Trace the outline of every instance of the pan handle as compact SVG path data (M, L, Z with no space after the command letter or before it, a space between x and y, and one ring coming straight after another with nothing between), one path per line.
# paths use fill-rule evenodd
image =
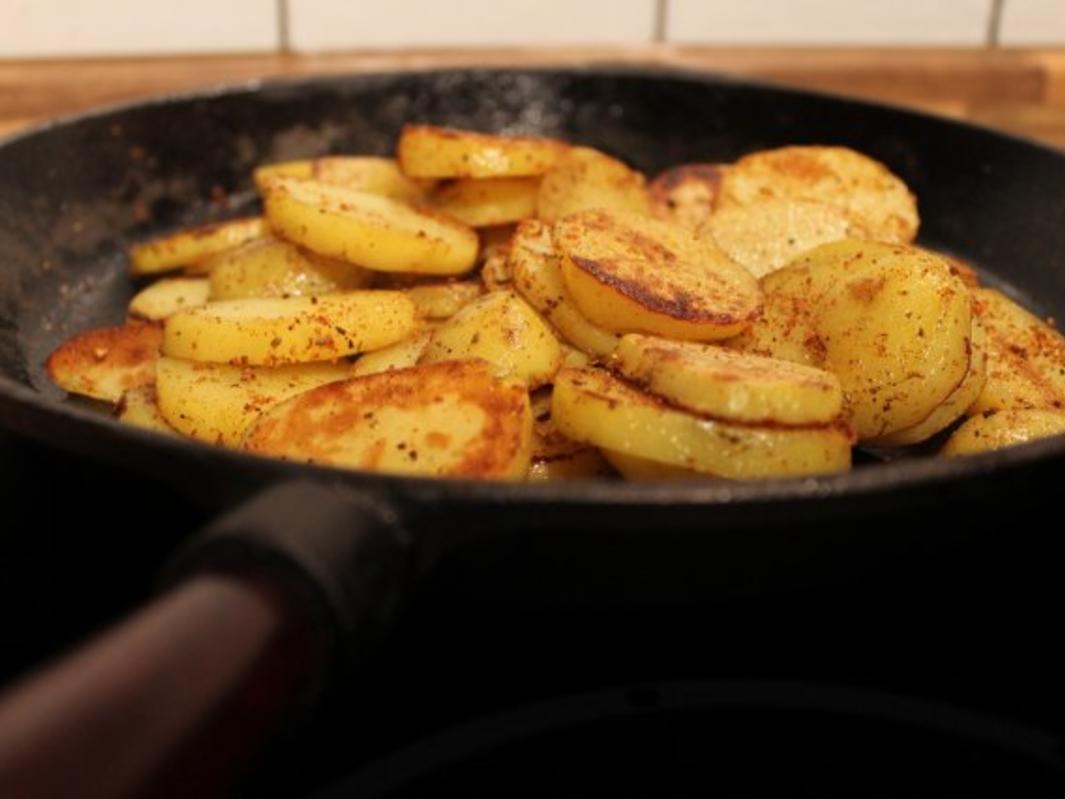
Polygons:
M391 622L412 575L413 549L404 531L387 509L347 488L300 481L272 487L213 524L176 558L165 576L169 589L145 609L0 698L0 797L121 797L133 795L227 796L242 764L291 707L311 700L324 683L329 667L348 669L372 654L374 644Z

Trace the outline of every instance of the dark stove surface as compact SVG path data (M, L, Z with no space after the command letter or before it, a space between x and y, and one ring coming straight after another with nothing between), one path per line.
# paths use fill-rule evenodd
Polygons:
M562 711L557 730L488 744L456 768L427 772L423 781L401 781L397 796L424 796L488 790L501 775L523 775L511 796L649 795L654 775L675 777L657 796L705 795L707 785L719 784L722 796L986 795L970 790L904 791L908 774L933 762L943 779L969 761L972 785L1024 787L1013 795L1060 795L1028 754L984 743L945 743L943 732L914 724L806 709L791 712L683 705L676 692L720 684L817 686L925 701L1055 733L1065 733L1065 696L1060 688L1065 662L1056 635L1062 598L1060 524L1048 525L1038 508L1026 519L1020 497L1017 527L983 546L862 582L778 596L725 599L707 606L546 610L510 607L458 597L444 574L423 589L381 658L347 694L331 696L313 716L294 722L257 766L248 783L249 795L296 795L334 783L346 790L345 775L393 767L412 775L427 746L488 717L496 730L514 707L575 707L577 724ZM0 680L7 681L75 643L147 599L167 554L208 516L194 502L165 486L126 471L54 452L0 433L0 482L7 518L0 546ZM605 697L631 704L635 712L589 719L578 697ZM1020 534L1026 525L1042 525L1045 535Z

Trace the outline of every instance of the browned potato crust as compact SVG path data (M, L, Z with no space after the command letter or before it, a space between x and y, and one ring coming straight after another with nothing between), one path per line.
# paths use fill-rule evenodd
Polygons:
M696 228L707 220L716 204L725 170L728 165L715 163L696 163L676 166L659 173L648 186L653 214L658 217Z
M120 326L94 329L79 334L60 345L47 359L46 368L53 382L66 391L106 401L117 402L127 390L150 384L154 381L154 367L159 355L163 334L161 324L134 321Z

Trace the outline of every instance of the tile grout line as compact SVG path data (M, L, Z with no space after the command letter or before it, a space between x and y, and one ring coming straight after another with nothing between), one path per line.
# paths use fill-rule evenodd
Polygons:
M992 0L988 22L986 46L993 49L1000 47L1001 20L1004 8L1005 0Z
M289 4L288 0L276 0L277 4L276 8L278 32L278 51L283 54L287 54L291 51L290 42L289 19Z
M664 42L666 35L666 31L668 11L668 4L669 0L655 0L652 39L653 42Z

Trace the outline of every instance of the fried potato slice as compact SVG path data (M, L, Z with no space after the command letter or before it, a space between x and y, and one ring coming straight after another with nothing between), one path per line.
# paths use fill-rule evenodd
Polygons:
M253 183L259 191L263 192L271 180L282 177L302 179L309 179L314 177L314 159L299 159L288 161L261 165L255 168L252 173Z
M987 381L968 413L975 414L991 410L1040 408L1065 411L1065 337L1051 326L994 289L975 289L974 293L976 313L987 329L988 343Z
M270 366L328 360L382 348L403 340L415 332L417 325L414 303L401 292L375 291L357 291L325 296L234 300L215 302L170 316L164 324L163 351L168 356L199 361Z
M426 319L437 320L449 318L478 297L483 293L482 284L474 280L458 281L424 284L408 288L406 293L415 305L419 316Z
M64 391L106 401L117 402L125 391L152 383L163 334L161 326L153 323L132 321L120 326L92 329L78 334L61 344L47 359L46 370L51 380Z
M777 427L744 425L704 418L668 406L599 369L563 369L555 377L551 415L563 435L609 450L732 479L750 479L828 473L846 470L850 464L852 436L844 424L812 427Z
M757 281L743 267L730 260L713 243L680 226L632 213L585 211L564 217L553 227L553 242L562 256L562 273L565 284L581 313L597 325L615 333L644 332L676 339L706 341L733 337L751 322L762 301Z
M970 418L953 433L942 450L944 456L953 457L1000 449L1047 437L1065 434L1065 412L1041 409L1011 409L998 411L989 411Z
M604 459L627 480L639 482L688 481L704 481L715 477L711 474L658 462L637 456L620 452L603 449L601 452Z
M132 299L127 309L131 316L151 321L161 321L177 311L202 305L208 301L210 289L207 279L202 278L166 278L155 282L138 292Z
M814 320L821 289L815 287L815 280L808 269L784 268L763 277L759 283L762 293L762 305L749 327L737 336L721 342L723 346L743 352L819 367L825 362L825 345L815 331Z
M264 411L289 398L315 387L351 377L352 366L347 363L319 363L272 367L237 366L225 364L206 363L163 357L156 363L156 392L159 411L167 423L180 433L205 442L233 447L239 444L246 430Z
M926 419L914 426L870 442L878 446L894 447L916 444L926 440L949 427L952 423L964 415L980 394L987 378L987 341L985 329L979 318L974 316L972 322L970 365L962 382L947 398L943 403L935 408Z
M375 273L341 260L324 257L272 236L268 236L247 243L211 258L204 266L208 269L211 301L257 298L289 297L328 294L369 287Z
M548 226L536 220L527 220L519 225L512 241L509 262L513 278L513 288L550 322L568 342L578 349L596 358L605 358L613 352L619 340L617 335L594 324L580 312L565 285L562 275L561 256L555 249Z
M434 208L472 227L488 227L512 223L535 216L540 180L537 176L512 178L462 179L445 184L434 193L431 201Z
M879 162L849 148L828 146L790 146L750 154L738 160L723 176L719 201L720 206L757 204L773 198L809 200L824 202L839 207L863 229L865 238L892 243L909 243L915 239L919 223L915 198L903 182Z
M527 303L511 292L502 291L490 293L472 302L433 331L429 342L421 358L421 364L447 360L481 358L491 364L497 377L513 377L534 388L550 381L561 364L561 350L552 330Z
M431 331L422 331L393 345L367 353L359 358L352 370L352 376L362 376L379 372L412 367L417 365L429 342Z
M583 147L574 147L569 150L550 171L545 174L541 183L537 203L537 217L550 224L574 212L592 209L649 214L651 207L645 177L622 162L594 149Z
M475 232L455 220L423 210L417 210L390 198L312 181L279 178L270 182L264 194L264 210L271 225L279 235L314 252L378 271L449 275L463 273L474 267L480 242Z
M401 132L397 147L397 156L402 171L411 178L482 178L515 177L540 175L552 167L568 148L563 142L546 138L527 136L507 136L426 125L406 125Z
M310 177L322 183L345 187L352 190L383 196L408 204L424 203L434 182L414 180L404 175L393 158L366 156L327 156L314 160Z
M717 210L708 219L702 233L710 236L723 252L758 278L782 268L806 251L819 245L860 235L861 231L840 208L820 202L791 199L765 201L748 205L732 205Z
M123 423L160 433L174 436L178 435L177 431L164 419L158 407L155 384L147 384L124 392L115 409L115 417Z
M838 417L842 409L842 390L837 376L822 370L785 361L731 351L720 347L671 340L637 334L628 334L622 338L615 355L615 363L621 374L649 392L680 408L724 420L755 424L805 425L828 424Z
M613 470L596 447L585 447L576 451L551 458L535 459L531 462L527 479L534 482L543 482L598 478L613 476Z
M649 191L653 215L692 228L698 228L708 219L716 203L724 173L728 165L713 163L696 163L676 166L659 173L650 184Z
M450 361L369 375L317 388L290 400L267 412L248 432L243 445L250 452L312 463L377 471L438 476L519 479L526 475L530 463L531 417L527 392L520 382L495 379L492 367L481 361Z
M132 246L129 250L130 270L135 274L153 274L196 263L226 250L262 236L267 232L263 217L248 217L189 228Z

